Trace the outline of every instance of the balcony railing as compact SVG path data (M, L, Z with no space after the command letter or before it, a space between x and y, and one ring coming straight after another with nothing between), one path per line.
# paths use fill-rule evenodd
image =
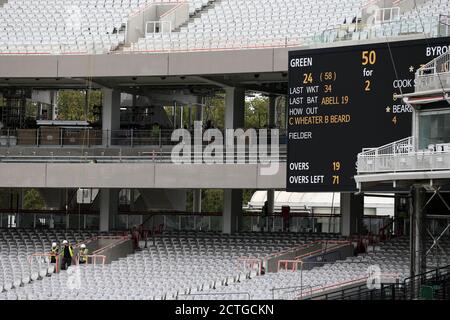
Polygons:
M38 129L6 129L0 130L0 147L14 147L18 146L31 147L82 147L86 148L95 147L115 147L113 146L137 148L148 146L170 146L180 143L171 141L173 130L168 130L164 129L160 130L109 130L87 129L78 129L54 127L43 127ZM280 129L279 134L279 144L286 144L286 132ZM190 130L191 137L194 138L194 131ZM204 142L205 145L209 143Z
M175 162L172 153L154 149L148 149L148 151L136 151L140 149L133 149L129 152L119 148L107 153L105 151L97 152L94 149L80 152L68 151L61 149L50 150L46 149L40 152L32 151L26 153L22 152L15 154L10 153L0 154L0 162L5 163L132 163L175 164L198 164L198 159L201 159L200 164L250 164L269 165L275 163L285 163L287 160L287 154L285 149L281 149L278 154L261 154L257 152L251 152L247 150L235 150L235 153L231 157L225 153L217 162L207 161L207 156L202 152L197 153L192 152L188 158L183 157L183 163Z
M436 58L416 71L416 91L421 91L437 89L445 89L449 88L450 84L450 52L447 52Z
M445 148L438 150L416 150L414 146L414 139L411 137L377 148L371 149L366 149L358 155L357 166L357 170L358 174L397 172L432 171L445 170L450 170L450 152Z

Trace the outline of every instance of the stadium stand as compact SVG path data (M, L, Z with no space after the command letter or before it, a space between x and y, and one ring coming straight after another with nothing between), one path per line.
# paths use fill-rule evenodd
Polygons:
M74 290L67 286L70 275L66 272L62 272L25 286L1 294L0 299L105 299L174 299L181 295L190 294L211 288L221 288L232 283L256 276L256 271L245 269L239 265L239 258L244 256L248 258L260 258L320 239L339 239L339 236L330 234L310 234L244 233L232 235L209 233L181 232L177 233L167 233L154 238L154 245L151 240L148 248L105 265L86 265L79 268L80 290ZM245 299L249 297L242 293L238 298Z
M244 256L249 259L261 259L275 253L291 249L299 245L319 240L341 239L338 235L320 234L245 233L230 235L188 232L166 233L149 241L149 247L126 257L105 265L83 265L76 274L80 287L72 288L68 285L74 275L64 271L46 278L44 273L40 281L28 275L41 271L29 269L25 261L25 256L50 244L50 239L66 237L73 242L79 242L91 236L91 233L61 232L47 233L30 231L24 232L11 231L3 234L4 243L8 241L8 245L2 244L2 250L9 247L10 255L2 258L4 292L0 294L0 299L14 300L19 299L94 299L99 300L130 299L135 300L139 299L222 300L242 300L297 299L302 294L306 296L323 291L331 287L336 288L349 283L366 281L369 267L375 265L380 267L382 273L392 279L402 281L409 276L409 250L408 239L404 237L398 238L376 245L369 253L322 265L317 267L313 264L301 271L294 272L284 270L259 276L256 270L243 268L239 263L239 258ZM445 238L440 243L439 255L429 254L427 264L430 269L450 264L450 239ZM16 254L11 243L12 239L28 243L28 251ZM13 256L22 257L21 261L12 261ZM5 261L10 261L11 265L5 266ZM33 238L36 244L31 245Z
M389 279L402 281L409 276L409 239L402 237L381 244L375 247L375 251L362 255L348 258L344 260L314 268L295 272L283 270L277 273L270 273L250 280L246 279L237 283L232 283L228 286L220 288L220 294L212 296L212 299L225 300L232 300L238 298L233 293L251 293L251 298L257 300L282 299L295 299L302 295L306 298L316 292L321 292L331 287L339 287L354 282L365 282L369 275L368 268L375 265L380 267L382 275ZM430 269L450 264L450 239L446 239L441 243L442 251L436 256L430 254L427 262ZM186 296L185 299L211 299L208 295L219 291L209 289L204 296Z
M362 30L353 32L352 36L352 40L362 40L374 38L395 37L403 35L423 33L428 36L435 37L439 35L439 26L441 22L441 17L443 13L449 13L449 2L445 0L430 0L418 5L415 9L404 12L397 18L385 22L377 23L371 26L368 26ZM331 38L325 39L331 42L338 36L335 34L328 34Z
M388 281L405 281L410 275L414 252L407 237L398 237L368 247L367 253L333 261L316 260L312 263L304 263L300 270L281 270L261 273L252 266L242 265L243 261L261 261L314 241L347 239L336 234L272 233L245 233L225 234L188 231L164 232L139 243L143 249L105 264L88 264L57 273L53 266L49 266L45 258L38 257L39 263L30 263L30 255L48 252L52 242L62 242L63 238L74 244L81 244L99 233L83 231L57 230L0 229L0 300L116 300L120 299L141 300L205 300L247 300L300 299L354 283L364 283L370 276L371 268L378 267ZM228 49L282 47L307 45L314 41L331 43L340 40L362 40L422 33L429 36L439 36L439 26L443 13L449 12L449 0L429 0L413 10L405 12L394 19L373 25L358 25L363 0L340 1L336 0L214 0L190 0L190 20L169 33L151 33L126 47L124 28L131 14L159 0L80 0L75 6L70 0L8 0L0 10L0 54L71 54L221 50ZM426 254L427 270L450 265L450 239L442 235L434 243L429 239L426 248L435 247ZM118 196L109 189L102 189L99 210L107 230L115 228L109 219L113 220L120 203ZM29 162L26 152L37 154L34 149L7 149L5 141L5 153L8 157L17 153L19 160L4 159L4 163ZM104 100L111 108L120 109L120 88L104 90L109 94ZM161 153L155 157L155 151L142 153L148 162L167 164L168 160L163 152L160 133L159 140ZM233 195L234 189L224 189L231 204L227 212L234 215L235 198L243 198ZM232 91L234 101L245 97L245 89L226 88L226 97ZM257 212L268 210L265 196ZM62 158L71 159L70 151L64 148ZM175 127L177 106L174 99L173 123ZM119 155L111 161L122 162L122 148ZM51 149L52 161L60 156ZM88 159L89 152L82 148L80 152ZM249 74L250 79L259 78L261 74ZM331 210L333 214L335 202L333 192ZM39 145L39 131L34 131L37 135L36 144ZM206 83L221 83L207 78ZM377 229L384 232L390 224ZM158 83L149 81L148 88ZM88 164L93 168L96 159ZM33 162L48 161L37 158ZM131 211L142 216L142 211ZM316 219L311 209L311 219ZM289 263L303 262L298 259ZM329 221L337 216L332 214Z
M125 36L124 29L131 15L152 3L159 2L178 2L174 0L157 1L153 0L83 0L82 5L64 0L40 0L32 3L25 0L9 0L0 11L0 54L75 54L119 52L155 52L280 47L308 45L314 42L332 42L340 40L359 40L422 33L432 36L438 36L441 14L449 11L449 3L444 0L431 0L419 5L416 9L404 12L397 18L372 25L350 23L355 20L359 21L364 4L363 0L351 0L344 3L335 0L311 1L279 0L260 3L254 0L189 0L191 19L180 27L171 32L149 33L134 43L124 46Z
M40 0L36 1L20 0L9 0L0 10L0 54L62 54L105 53L115 49L118 45L124 41L124 32L118 32L123 25L127 23L128 15L156 1L152 0L82 0L75 2L67 0ZM199 0L192 0L191 5L191 14L202 7L205 1ZM169 0L157 1L160 2L177 2Z
M33 254L38 253L45 253L50 251L52 242L60 243L64 240L67 240L74 245L78 243L83 242L95 235L94 233L83 231L36 230L18 229L0 229L0 291L19 287L30 282L32 280L37 280L55 271L53 266L48 267L47 263L43 261L40 263L30 263L29 257Z
M313 0L307 1L281 0L260 2L253 0L221 0L200 12L200 16L193 19L186 25L182 26L179 31L168 34L147 34L146 38L142 38L127 50L134 51L197 50L210 49L218 49L256 47L270 47L306 44L307 39L319 34L331 26L339 25L345 20L350 21L358 15L362 2L361 0L351 0L344 3L333 0L321 1Z

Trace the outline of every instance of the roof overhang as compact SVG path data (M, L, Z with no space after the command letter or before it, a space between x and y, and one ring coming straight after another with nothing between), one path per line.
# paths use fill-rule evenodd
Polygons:
M376 173L370 174L359 174L354 177L358 189L362 190L379 186L384 186L388 185L394 188L403 188L414 185L419 184L426 186L438 186L450 185L450 170L438 170L434 171L419 171L397 172Z
M402 99L405 103L414 107L414 106L433 103L437 102L446 101L450 104L450 88L443 89L438 89L425 91L421 91L408 94L395 95L396 98Z

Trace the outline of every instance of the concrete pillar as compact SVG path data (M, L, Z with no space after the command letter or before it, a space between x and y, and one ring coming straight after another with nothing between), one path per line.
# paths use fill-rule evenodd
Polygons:
M243 88L229 87L225 89L225 129L230 129L243 128L245 124L245 89ZM242 210L243 190L224 190L223 199L223 233L227 234L231 234L239 231L239 227L242 219Z
M275 191L272 189L267 191L267 195L268 211L268 215L272 215L274 212L274 199Z
M204 103L205 99L200 97L197 97L197 103L190 106L193 114L192 116L194 119L194 121L199 121L202 123L202 127L204 127L204 107ZM193 108L195 107L195 113L193 109ZM190 129L191 127L193 125L190 125Z
M422 188L416 190L415 203L415 210L417 215L416 220L416 235L415 239L416 243L416 271L420 274L427 272L426 253L427 249L426 238L426 209L424 209L425 201L425 190Z
M24 223L26 222L25 217L22 213L22 212L24 205L24 189L22 188L20 188L17 194L17 213L19 213L20 214L16 216L16 224L17 228L19 228L27 224Z
M239 231L240 226L242 221L242 212L243 190L232 190L228 189L224 190L223 197L223 234L232 234Z
M272 189L271 189L267 191L267 208L268 222L267 230L270 232L271 229L272 231L273 225L273 219L274 219L272 215L274 214L274 199L275 191Z
M360 195L356 195L352 193L341 193L340 198L340 205L341 219L340 223L341 229L341 234L344 236L348 236L360 233L361 232L362 222L364 211L364 196Z
M184 105L180 106L180 128L184 128L184 106L182 106Z
M90 90L86 89L85 92L85 96L84 113L84 119L82 120L87 120L88 116L89 102L89 100Z
M58 118L58 91L54 90L56 91L51 91L51 101L52 111L51 120L57 120Z
M192 126L192 110L193 106L191 104L188 109L188 129L190 130Z
M415 250L416 252L415 246L416 244L414 240L415 238L415 218L416 216L414 212L414 191L415 190L411 189L409 201L409 211L410 223L409 227L410 227L409 233L410 239L410 277L413 278L416 274L415 267L416 269L415 257L416 259ZM415 282L411 280L411 299L414 299L416 293L415 292Z
M276 105L277 97L272 95L270 95L269 98L268 123L268 127L271 128L275 128L276 126Z
M119 203L119 191L121 190L115 189L102 189L99 194L100 198L100 219L99 228L101 232L105 232L109 231L115 227L115 221L117 218Z
M203 123L203 105L199 104L197 104L196 107L195 121L202 121Z
M176 129L177 127L177 104L178 103L174 102L173 109L173 116L172 114L173 120L172 118L173 124L173 128Z
M423 208L424 204L424 189L419 186L414 186L411 188L410 207L410 263L411 261L410 269L410 276L413 277L426 271L426 257L425 216ZM411 291L413 295L417 296L419 291L419 282L412 283L413 286Z
M130 189L130 211L134 211L135 209L135 199L136 201L135 193L135 189Z
M245 124L245 89L241 88L230 87L225 89L225 128L230 129L243 128Z
M119 91L111 89L102 89L103 102L102 117L103 142L104 145L109 146L113 140L113 136L112 131L120 129L120 110L121 94Z
M193 212L196 213L201 213L202 211L202 190L200 189L197 189L193 190Z

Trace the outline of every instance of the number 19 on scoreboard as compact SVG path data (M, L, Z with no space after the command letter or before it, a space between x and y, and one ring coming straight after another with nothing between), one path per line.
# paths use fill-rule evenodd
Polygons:
M336 161L332 163L334 175L332 177L332 184L335 185L339 185L340 183L340 177L337 173L341 170L341 162L337 161Z

